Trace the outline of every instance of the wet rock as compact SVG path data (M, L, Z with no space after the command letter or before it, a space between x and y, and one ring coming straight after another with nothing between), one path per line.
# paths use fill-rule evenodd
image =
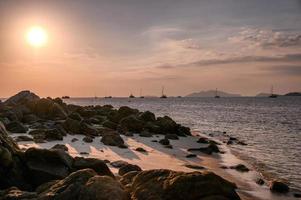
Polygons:
M173 134L166 134L165 137L165 139L176 140L180 139L179 138L177 135Z
M169 140L164 138L164 139L159 140L159 143L163 145L169 145L170 144Z
M57 129L39 129L37 130L33 130L29 132L29 135L32 135L35 142L36 141L46 141L44 140L50 141L63 140L63 136L61 132Z
M73 159L70 155L63 151L59 150L51 149L52 150L43 149L29 148L24 155L29 172L28 171L28 176L31 177L30 180L33 185L37 186L43 183L53 180L65 178L70 172L71 166L72 168Z
M126 132L124 135L128 137L133 137L135 135L131 132Z
M76 171L79 170L87 168L93 169L97 174L102 176L106 175L107 176L114 177L113 173L110 170L107 166L105 162L101 160L93 158L87 158L79 157L75 157L74 160L73 167Z
M76 138L72 138L71 142L73 143L79 140Z
M65 145L61 144L57 144L55 145L50 149L55 149L64 151L68 152L68 147Z
M242 164L237 164L239 165L231 166L230 169L234 169L240 172L249 172L250 171L246 166Z
M25 135L21 135L23 136L18 136L15 140L16 142L27 141L33 141L33 138L30 137Z
M188 168L197 170L201 170L206 169L202 166L190 164L185 164L184 166Z
M182 136L190 136L191 134L190 128L188 127L184 127L186 126L179 125L178 130L178 131L177 135Z
M192 173L177 172L169 170L149 170L147 171L143 171L138 173L133 179L130 190L132 199L143 200L166 199L188 200L205 199L223 199L239 200L240 199L238 195L235 191L236 187L233 183L227 181L211 172L190 172ZM217 196L221 198L212 198Z
M301 198L301 193L295 193L292 195L296 198Z
M156 121L156 117L155 117L154 113L153 113L149 111L144 111L146 112L142 112L139 116L139 119L145 122L154 122Z
M173 149L173 146L169 144L170 145L164 145L164 147L169 149Z
M27 90L23 91L22 91L6 100L4 104L6 105L10 105L27 104L25 103L32 101L41 99L37 96L37 95Z
M17 121L13 121L6 125L7 130L13 133L26 133L28 130L28 128L21 123Z
M144 148L140 147L139 147L135 149L135 151L142 152L147 152Z
M198 156L195 154L189 154L185 156L187 157L185 158L194 158Z
M166 116L162 117L159 117L157 118L156 123L160 128L160 132L161 134L172 133L177 133L178 126L177 123L173 121L170 117Z
M220 153L220 151L217 145L212 143L211 142L208 146L199 148L191 148L187 150L190 151L199 151L206 154L211 155L213 153Z
M124 145L124 142L121 136L115 131L110 131L112 132L109 132L103 135L101 139L101 142L106 145L113 146L120 146Z
M141 132L143 130L144 126L144 122L136 118L135 116L131 115L130 116L123 118L120 122L121 127L126 130L128 131L137 132Z
M122 176L127 173L129 172L136 171L142 171L142 170L138 165L128 164L123 166L119 169L118 174Z
M140 172L138 171L132 171L130 172L129 172L125 174L121 177L119 181L120 181L121 184L125 186L127 190L131 190L131 188L130 188L132 181L133 183L133 178Z
M288 193L289 191L289 186L285 183L280 181L274 180L276 181L272 181L270 184L270 189L272 192L281 193Z
M200 137L197 142L198 143L204 144L208 144L209 143L208 138L202 137Z
M88 143L92 143L93 142L93 138L89 136L85 136L83 139L84 142Z
M121 160L117 160L119 161L114 161L110 163L111 165L112 166L116 168L120 168L129 164L128 162Z
M93 126L86 123L81 123L81 133L88 136L98 136L99 134L98 130L94 127Z

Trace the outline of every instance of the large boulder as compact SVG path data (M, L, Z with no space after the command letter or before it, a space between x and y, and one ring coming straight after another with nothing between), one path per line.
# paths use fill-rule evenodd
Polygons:
M126 165L125 165L120 168L119 169L118 174L122 176L127 173L129 172L136 171L142 171L142 170L138 165L128 164Z
M91 178L90 178L83 188L82 189L79 198L79 200L129 200L129 194L124 190L123 186L119 182L112 178L107 176L95 176Z
M78 120L73 119L71 118L67 118L62 125L67 132L71 134L81 134L81 122Z
M79 196L81 195L81 191L85 186L89 179L97 175L97 174L94 170L90 169L84 169L72 173L67 177L57 182L56 182L49 187L45 187L39 191L39 199L48 200L79 200Z
M25 167L22 158L20 150L16 143L9 137L7 131L1 121L0 124L0 189L4 189L8 188L12 186L16 186L22 189L31 189L31 187L26 181L25 174L26 176L25 170L24 172Z
M153 200L157 199L172 200L174 199L181 200L214 199L239 200L240 198L236 192L235 193L236 185L222 178L211 172L190 172L192 173L177 172L169 170L150 170L148 171L143 171L137 174L133 179L131 187L131 196L133 200Z
M37 96L37 95L27 90L23 91L22 91L6 100L4 104L7 105L12 105L12 106L20 104L27 104L25 103L32 101L41 99Z
M75 171L87 168L93 169L98 175L104 175L112 177L114 177L113 173L110 170L104 161L94 158L87 158L79 157L75 157L74 159L73 168Z
M67 115L65 111L62 106L54 101L50 98L45 98L37 100L27 103L28 108L30 108L30 110L40 118L49 119L53 120L54 119L65 119Z
M163 117L158 117L156 123L160 128L160 133L163 134L172 133L176 133L178 128L178 127L177 123L170 118L171 117L165 116Z
M117 111L112 111L108 116L109 120L113 121L111 122L119 123L121 119L122 119L131 115L134 115L138 113L139 111L137 109L133 109L129 107L125 106L121 106Z
M37 198L38 197L36 192L32 192L22 191L16 187L12 187L0 192L0 199L3 200L36 200Z
M132 115L129 116L124 118L120 121L120 123L121 127L127 131L137 132L141 132L143 130L144 126L144 122L140 120L136 117Z
M286 183L279 181L275 180L271 182L270 185L270 189L272 192L281 193L288 193L289 191L289 187Z
M29 171L27 176L31 177L30 179L31 183L35 186L37 186L41 184L52 180L66 178L64 177L68 176L72 168L73 162L73 158L67 153L61 150L54 149L46 150L48 149L43 149L29 148L25 153L24 157Z
M149 111L146 111L139 114L139 119L145 122L152 122L156 121L156 119L155 114Z
M101 139L101 142L106 145L113 146L117 146L119 147L124 145L124 141L120 135L115 131L112 131L108 132L104 134L103 135Z

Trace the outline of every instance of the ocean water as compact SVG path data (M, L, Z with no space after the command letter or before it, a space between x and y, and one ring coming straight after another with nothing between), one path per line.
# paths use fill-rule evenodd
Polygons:
M125 98L116 98L108 99L100 98L96 99L92 98L73 98L64 100L68 103L80 105L101 105L110 104L117 108L124 105L144 111L149 110L153 112L158 116L169 115L178 122L190 127L193 130L212 135L222 140L221 132L226 132L227 134L247 143L247 146L235 145L230 145L233 152L248 162L268 179L279 178L288 181L292 188L301 189L301 97L282 97L274 99L266 98L244 97L238 98L222 98L218 99L212 98L169 98L165 99L155 98L137 98L133 99Z

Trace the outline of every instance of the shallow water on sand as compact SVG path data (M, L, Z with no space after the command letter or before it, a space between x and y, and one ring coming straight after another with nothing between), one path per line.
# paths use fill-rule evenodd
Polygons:
M276 99L243 97L244 98L222 98L218 99L212 98L169 98L165 99L155 98L146 98L142 99L138 98L133 99L123 98L116 98L108 99L100 98L96 99L92 98L78 98L66 99L65 102L81 105L99 105L110 104L116 107L125 105L142 110L149 110L160 116L165 115L169 115L178 122L206 134L211 134L218 137L222 132L226 131L228 135L233 136L247 143L247 146L235 145L232 146L235 152L248 161L261 172L268 177L273 178L281 178L288 181L292 187L301 188L301 97L281 97Z

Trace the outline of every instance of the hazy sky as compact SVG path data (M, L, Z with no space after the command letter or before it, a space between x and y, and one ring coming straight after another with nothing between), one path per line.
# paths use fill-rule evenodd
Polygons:
M29 89L42 96L91 96L98 95L128 96L131 92L138 96L141 87L144 95L159 95L163 84L168 95L185 95L191 92L218 88L220 90L248 95L252 95L261 92L268 92L273 84L277 94L292 91L301 91L301 0L151 0L39 0L0 0L0 96L6 97L24 89ZM42 26L47 32L49 39L48 44L38 49L27 44L24 38L27 30L34 25Z

